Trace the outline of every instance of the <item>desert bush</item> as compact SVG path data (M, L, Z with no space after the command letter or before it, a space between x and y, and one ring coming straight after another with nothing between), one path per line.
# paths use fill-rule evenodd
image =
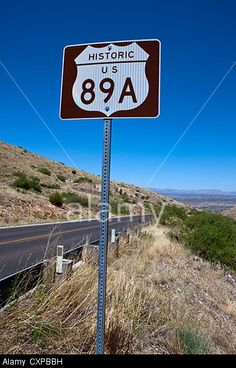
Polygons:
M63 196L58 192L54 192L56 193L52 193L49 197L49 199L50 203L58 207L62 207L63 203Z
M186 327L182 327L182 328L177 329L177 336L178 344L184 355L185 354L189 354L193 355L198 354L209 354L210 352L210 341L197 331L195 329Z
M113 200L110 201L110 207L111 211L113 214L124 215L129 215L130 213L129 207L126 205L121 201L113 199Z
M91 179L83 176L81 177L80 177L74 180L74 183L79 183L77 184L84 183L91 183L94 181Z
M33 189L38 192L42 192L41 191L40 179L36 177L32 176L33 177L27 177L27 175L21 172L16 172L14 175L18 177L12 184L14 188L19 188L27 190Z
M164 225L175 225L179 223L180 224L187 218L187 214L185 209L181 207L178 207L174 205L167 205L165 208L161 218L160 223Z
M60 181L65 182L66 180L65 176L58 174L57 177Z
M138 238L142 239L143 240L153 240L154 238L154 237L151 233L146 231L141 231L141 229L138 233Z
M121 196L123 202L130 203L130 199L127 193L125 191Z
M27 175L25 173L20 171L16 171L15 173L14 171L12 175L15 176L20 177L18 178L24 177Z
M161 205L157 204L155 204L145 201L144 203L146 206L149 212L154 215L155 212L156 216L159 216L159 214L161 210Z
M129 207L122 204L120 214L123 215L129 215L130 213Z
M50 176L51 175L51 171L47 168L43 167L39 167L38 170L40 173Z
M204 212L195 212L185 219L181 233L184 244L202 257L214 262L220 262L236 270L236 222L232 219L226 217L220 214Z
M60 335L61 333L61 329L52 323L44 322L45 321L38 323L30 329L29 334L30 339L32 342L37 344L43 347L48 345L49 341L56 335Z
M67 193L63 193L63 198L66 204L67 203L78 203L85 207L88 207L88 197L84 195L80 195L74 192L65 192Z

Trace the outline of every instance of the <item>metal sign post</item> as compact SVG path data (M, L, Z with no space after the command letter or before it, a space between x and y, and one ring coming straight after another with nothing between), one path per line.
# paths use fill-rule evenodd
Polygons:
M104 122L103 154L102 175L101 193L100 216L100 231L99 254L99 265L98 288L98 298L97 321L96 349L96 354L104 354L105 327L105 318L106 296L106 280L107 258L108 231L109 219L109 198L110 176L110 167L111 145L111 141L112 119L105 119Z

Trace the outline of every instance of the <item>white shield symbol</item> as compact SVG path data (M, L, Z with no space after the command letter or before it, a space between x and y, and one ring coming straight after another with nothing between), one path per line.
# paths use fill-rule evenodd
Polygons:
M89 45L75 60L77 67L77 76L72 91L72 95L75 103L82 109L86 111L94 111L104 113L107 117L115 112L123 110L130 110L138 107L146 100L149 90L149 84L145 72L146 62L149 56L136 42L126 46L118 46L111 44L105 47L96 48Z

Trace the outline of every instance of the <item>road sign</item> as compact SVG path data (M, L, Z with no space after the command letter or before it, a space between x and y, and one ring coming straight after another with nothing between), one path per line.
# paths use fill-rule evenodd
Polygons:
M111 150L111 131L113 118L143 118L159 116L160 84L160 40L141 40L139 41L126 41L99 43L67 46L64 50L61 92L60 115L61 119L89 119L104 118L102 181L101 192L100 215L99 265L98 282L98 299L96 345L96 354L104 354L105 338L106 281L107 261L109 206L110 166Z
M159 89L160 81L160 40L140 40L138 41L126 41L99 43L67 46L64 50L61 96L60 118L65 119L124 118L134 118L155 117L159 116L159 107L160 93Z

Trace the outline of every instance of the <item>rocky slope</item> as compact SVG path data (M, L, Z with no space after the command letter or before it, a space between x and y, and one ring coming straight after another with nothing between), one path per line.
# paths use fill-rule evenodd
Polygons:
M69 220L90 217L97 217L99 212L100 192L101 185L99 176L52 161L28 151L21 147L17 147L0 141L0 225L60 220ZM141 213L142 207L148 208L151 204L155 205L163 202L167 204L174 204L181 207L188 207L166 197L133 185L120 182L112 182L110 189L111 202L112 206L111 213L116 214L115 208L118 202L122 204L123 214L127 214L131 212L135 214ZM25 175L29 181L32 177L36 177L39 184L39 190L23 188L18 186L14 186L14 183L21 175ZM50 203L49 196L56 192L63 194L66 199L60 208ZM82 203L85 197L87 203Z

